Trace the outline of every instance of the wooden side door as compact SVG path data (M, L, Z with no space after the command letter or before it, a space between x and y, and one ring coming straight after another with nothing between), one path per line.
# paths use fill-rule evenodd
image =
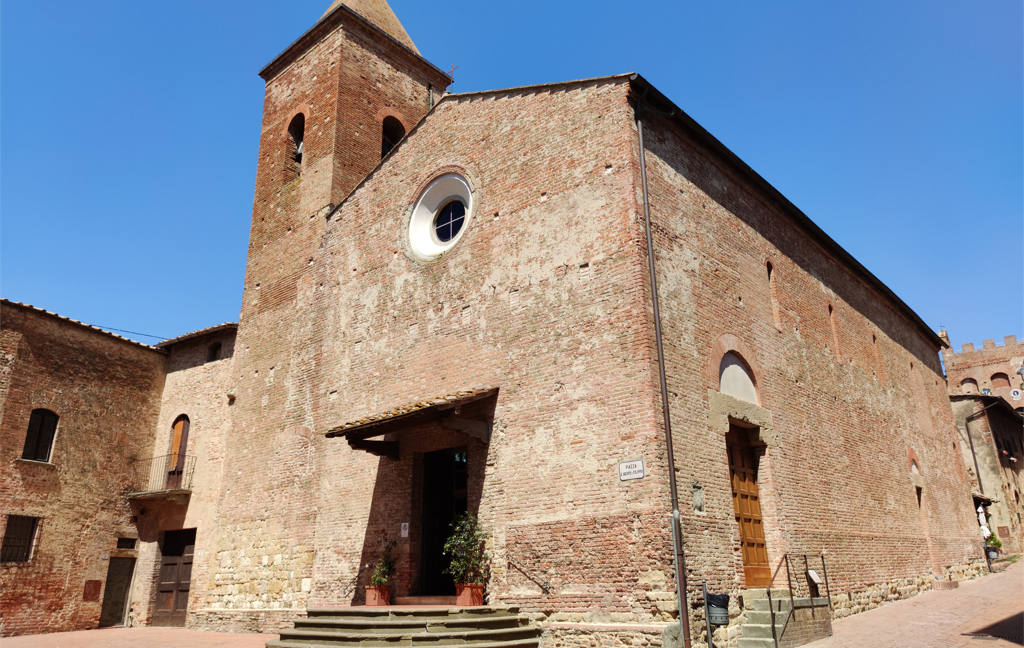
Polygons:
M189 419L185 416L181 416L174 423L172 427L172 435L170 451L167 466L168 471L165 485L166 489L176 489L181 487L186 455L189 430Z
M105 627L123 624L130 586L135 564L135 558L125 557L112 557L109 562L99 623L99 627Z
M768 587L771 579L771 572L768 560L759 496L757 477L757 450L750 442L749 431L735 427L730 430L727 442L735 519L739 528L745 581L747 587Z
M195 540L195 529L191 530L166 532L165 541L165 549L161 558L161 565L157 580L156 595L156 603L152 619L152 626L169 626L184 627L186 619Z

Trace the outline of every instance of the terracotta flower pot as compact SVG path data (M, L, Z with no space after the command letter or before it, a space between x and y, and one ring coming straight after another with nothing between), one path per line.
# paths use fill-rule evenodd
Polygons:
M483 606L483 601L484 585L470 584L456 584L456 605L461 606Z
M365 587L366 606L385 606L390 605L390 589L388 585L369 585Z

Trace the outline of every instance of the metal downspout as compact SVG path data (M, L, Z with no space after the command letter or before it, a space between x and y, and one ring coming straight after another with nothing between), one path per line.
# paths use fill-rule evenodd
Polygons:
M687 582L685 566L685 556L682 548L683 540L680 517L678 492L675 471L675 464L665 364L652 232L646 167L643 123L641 115L642 107L638 99L635 112L639 144L639 153L649 277L653 310L660 387L672 509L672 532L674 556L674 568L681 628L680 632L685 648L690 648L691 641L687 601Z

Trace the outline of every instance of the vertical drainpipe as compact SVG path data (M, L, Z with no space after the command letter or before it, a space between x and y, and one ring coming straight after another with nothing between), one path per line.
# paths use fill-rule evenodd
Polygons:
M638 134L640 166L648 266L654 322L664 429L672 510L672 532L674 559L674 568L677 593L677 601L681 626L680 632L685 648L690 648L691 642L687 602L687 583L675 465L665 364L652 232L645 156L644 133L642 117L642 97L636 101L635 116Z

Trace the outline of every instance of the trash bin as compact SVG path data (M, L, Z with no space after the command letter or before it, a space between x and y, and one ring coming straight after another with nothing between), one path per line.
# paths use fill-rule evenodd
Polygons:
M707 594L708 616L708 622L713 625L728 625L729 621L728 608L729 598L729 594L712 594Z

